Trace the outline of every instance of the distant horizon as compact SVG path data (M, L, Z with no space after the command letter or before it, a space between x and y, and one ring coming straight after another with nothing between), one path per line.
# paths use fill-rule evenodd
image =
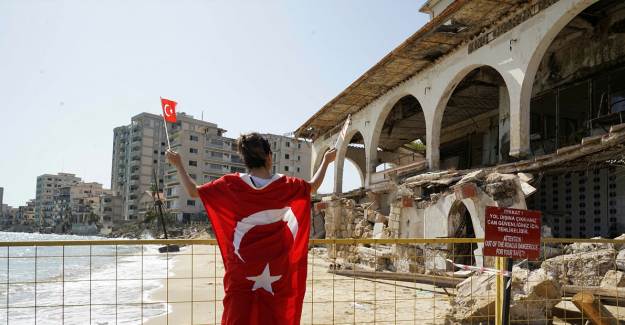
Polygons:
M278 0L258 2L250 1L233 2L220 0L179 2L138 0L129 3L121 0L98 2L72 0L39 2L8 0L0 3L0 76L0 96L10 119L2 128L5 156L0 165L0 187L4 188L4 203L17 208L35 197L36 176L48 173L71 172L87 182L97 182L110 189L113 129L129 123L132 116L144 112L160 114L159 96L179 101L179 109L197 118L214 123L226 130L225 136L236 139L240 133L252 131L282 135L293 131L372 66L428 21L428 15L417 12L425 0L404 0L393 2L392 6L372 0L339 2L326 0L309 3ZM345 165L344 190L360 186L360 176L349 161ZM329 170L320 192L331 192L333 171Z

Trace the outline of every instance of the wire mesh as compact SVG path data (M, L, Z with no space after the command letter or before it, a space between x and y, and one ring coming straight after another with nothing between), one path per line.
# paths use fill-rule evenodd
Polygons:
M94 241L4 242L0 251L0 324L220 324L222 310L224 267L215 240L103 240ZM301 320L301 324L495 324L496 273L493 258L480 256L481 239L445 238L441 239L336 239L310 240L307 287ZM512 276L512 293L511 324L583 324L588 321L612 323L624 321L625 276L621 271L625 266L625 259L618 252L625 247L625 240L545 239L542 243L542 261L517 261ZM179 253L158 253L158 247L167 244L183 245ZM477 265L486 267L481 271L459 269L451 263L462 265Z

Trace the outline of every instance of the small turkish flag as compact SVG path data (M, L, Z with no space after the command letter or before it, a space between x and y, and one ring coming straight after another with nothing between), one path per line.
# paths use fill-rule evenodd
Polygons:
M168 122L175 123L176 121L176 115L175 108L177 104L177 102L168 99L162 98L161 97L161 102L163 113L164 119Z
M224 284L225 296L223 301L224 307L222 318L222 325L262 325L269 324L292 325L300 324L304 296L306 289L307 255L310 224L310 186L306 181L292 177L276 175L268 185L261 188L254 188L249 175L243 174L230 174L199 187L198 191L206 209L216 237L225 267Z

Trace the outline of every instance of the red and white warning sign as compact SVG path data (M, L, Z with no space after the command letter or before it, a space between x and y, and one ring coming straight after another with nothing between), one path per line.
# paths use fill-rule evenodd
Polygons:
M484 252L484 256L495 256L535 260L539 258L540 254L541 226L541 212L537 211L517 209L493 207L487 207L485 218L485 229Z

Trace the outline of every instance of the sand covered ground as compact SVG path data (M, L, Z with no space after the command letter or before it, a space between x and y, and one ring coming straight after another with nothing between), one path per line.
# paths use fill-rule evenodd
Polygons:
M301 323L306 324L442 324L448 312L450 297L440 288L436 289L429 285L389 281L375 281L334 275L327 272L329 263L316 251L309 254L308 282ZM214 246L183 247L182 253L171 257L170 261L171 265L168 283L163 282L163 286L150 295L148 301L169 302L169 313L145 321L148 325L165 324L219 324L222 310L223 287L222 280L224 269L218 249Z

